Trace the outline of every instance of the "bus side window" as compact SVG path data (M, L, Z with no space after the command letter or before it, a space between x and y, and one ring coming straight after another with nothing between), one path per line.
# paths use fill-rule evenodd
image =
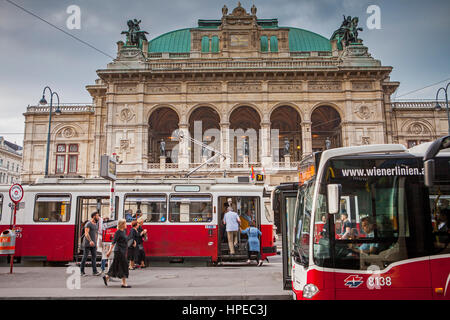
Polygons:
M430 199L432 206L431 214L432 213L433 239L434 246L435 252L441 254L450 252L450 236L449 221L448 221L450 214L449 198L445 196L441 196L440 199L436 198L435 200Z

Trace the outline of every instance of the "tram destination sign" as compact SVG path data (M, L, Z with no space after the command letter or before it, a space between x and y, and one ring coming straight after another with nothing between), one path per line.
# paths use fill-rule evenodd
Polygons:
M107 155L102 155L101 157L100 170L100 177L101 177L108 180L115 181L116 179L116 161L111 157Z

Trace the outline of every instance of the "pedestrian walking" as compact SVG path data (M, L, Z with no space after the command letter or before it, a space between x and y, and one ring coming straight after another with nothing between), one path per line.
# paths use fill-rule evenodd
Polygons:
M107 242L105 242L103 237L104 235L104 231L106 230L105 226L109 221L109 219L110 218L106 217L100 220L103 222L101 223L102 227L102 232L99 232L99 248L101 248L102 257L101 264L101 269L103 273L106 271L106 266L108 263L108 267L110 266L111 258L106 257L106 253L108 252L111 245L111 243Z
M252 255L256 255L257 263L258 266L260 266L264 263L261 259L260 250L260 243L259 238L262 234L260 230L259 229L255 227L255 224L252 220L249 227L244 230L241 231L242 234L246 234L248 237L247 247L248 251L248 258L247 263L250 264Z
M128 251L127 256L129 263L129 270L134 270L135 268L135 259L137 252L137 244L139 235L137 230L138 224L136 220L131 221L131 227L132 227L128 236Z
M97 271L96 265L97 247L98 226L99 216L99 212L93 212L91 215L91 219L84 226L84 238L82 246L84 248L83 257L80 266L80 271L82 276L86 275L85 274L85 266L89 253L91 254L92 267L93 271L93 275L99 275L102 273Z
M235 247L237 247L238 241L238 232L241 221L237 213L233 211L232 205L227 208L227 212L224 217L223 221L226 227L228 242L230 252L231 256L235 254Z
M137 230L138 235L137 238L135 252L135 266L137 267L144 268L146 267L145 262L145 258L144 241L148 241L147 230L143 228L144 219L141 216L137 221L138 225Z
M126 256L128 244L128 238L126 234L126 220L121 218L118 222L118 229L115 234L112 242L113 246L109 250L105 256L109 257L113 250L114 252L114 258L111 266L107 274L103 276L103 280L106 287L111 277L118 278L122 280L121 288L132 288L127 283L127 279L129 275L128 265Z

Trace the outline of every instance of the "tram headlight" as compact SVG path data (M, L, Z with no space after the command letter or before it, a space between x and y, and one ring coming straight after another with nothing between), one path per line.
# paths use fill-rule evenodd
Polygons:
M303 297L309 299L310 299L316 294L320 291L319 290L314 284L308 284L304 286L303 291Z

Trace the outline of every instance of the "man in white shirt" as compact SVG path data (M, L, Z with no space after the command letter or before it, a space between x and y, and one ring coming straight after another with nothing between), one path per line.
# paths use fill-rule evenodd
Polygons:
M230 254L235 254L235 249L233 248L237 245L238 241L238 232L241 221L237 213L233 211L233 210L232 206L229 206L225 215L223 221L226 226L227 235L229 248L230 250Z

